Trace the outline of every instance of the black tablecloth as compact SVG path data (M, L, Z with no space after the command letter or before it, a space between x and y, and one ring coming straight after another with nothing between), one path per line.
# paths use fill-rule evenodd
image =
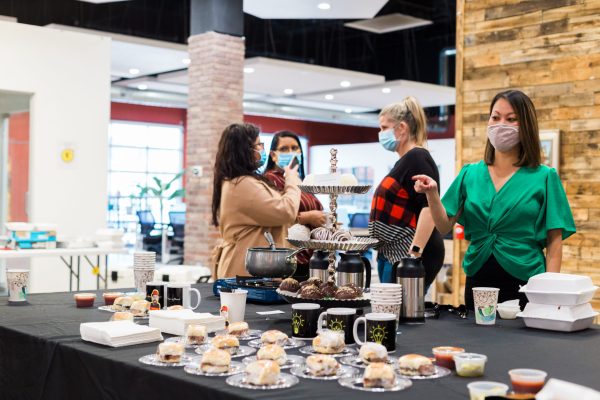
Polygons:
M431 347L445 345L464 347L468 351L486 354L488 358L484 377L470 379L451 376L433 380L414 381L413 387L401 392L373 394L351 390L340 386L336 381L317 381L300 379L300 383L292 388L270 391L246 390L227 386L224 378L187 375L181 368L162 368L143 365L137 361L141 356L155 352L156 343L114 349L82 341L79 334L79 323L109 320L110 314L95 308L77 309L71 293L30 295L30 306L7 306L7 298L0 299L0 399L145 399L253 399L306 399L311 397L327 399L343 396L348 399L368 397L416 399L465 399L468 395L466 384L475 380L491 380L509 383L507 370L520 367L544 369L553 377L600 389L598 370L600 355L600 329L596 326L589 330L573 333L564 333L527 329L520 320L498 320L494 327L477 326L472 318L463 320L452 314L442 315L439 320L429 320L423 325L401 325L401 333L397 337L397 356L408 353L431 354ZM290 334L290 305L269 306L248 304L246 310L247 320L253 329L279 329ZM213 296L208 285L199 285L203 295L200 311L217 313L220 301ZM286 313L262 317L255 312L271 309L282 309ZM290 350L288 354L300 354L295 350Z

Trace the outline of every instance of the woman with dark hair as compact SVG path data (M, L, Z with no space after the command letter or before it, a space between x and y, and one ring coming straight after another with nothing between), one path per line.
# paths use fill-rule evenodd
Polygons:
M220 229L222 241L213 252L214 275L218 278L231 277L238 275L247 275L245 268L245 258L248 247L265 247L264 231L270 231L278 247L285 247L285 236L288 228L296 219L300 201L299 179L296 167L284 168L284 186L281 193L273 187L267 179L256 171L266 160L264 145L260 140L258 127L251 124L233 124L224 129L219 143L215 162L212 205L212 223Z
M297 158L299 163L298 174L303 180L304 176L304 157L300 141L297 135L289 131L280 131L275 134L272 141L264 176L282 193L285 187L284 168L288 167L294 158ZM299 211L296 218L296 222L303 225L309 226L311 229L325 224L326 220L322 205L314 195L302 192L301 197ZM294 277L299 280L304 280L308 278L308 265L312 252L308 251L303 251L297 255L298 267Z
M467 277L464 297L467 307L473 309L472 287L483 286L500 288L499 302L518 298L523 306L527 300L518 290L530 277L545 272L560 272L562 253L562 241L575 233L575 225L566 195L556 170L541 164L541 150L536 112L532 101L521 91L509 90L497 94L491 102L484 159L478 163L465 165L441 201L435 180L425 175L414 175L415 191L426 194L432 217L438 230L443 233L450 231L457 221L464 226L465 238L471 241L462 264Z

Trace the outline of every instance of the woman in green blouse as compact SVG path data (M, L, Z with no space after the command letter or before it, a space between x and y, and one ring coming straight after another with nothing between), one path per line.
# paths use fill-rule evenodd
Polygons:
M433 220L438 230L443 234L450 231L457 221L465 227L465 239L471 241L462 264L466 274L465 301L468 308L473 308L472 287L487 286L500 288L499 302L518 298L523 306L527 298L517 290L531 277L544 272L560 272L562 253L562 241L575 233L575 225L566 195L556 170L541 164L541 150L536 113L533 103L524 93L514 90L508 90L497 94L492 101L487 130L488 139L483 160L478 163L465 165L441 201L435 180L425 175L414 176L416 192L426 193Z

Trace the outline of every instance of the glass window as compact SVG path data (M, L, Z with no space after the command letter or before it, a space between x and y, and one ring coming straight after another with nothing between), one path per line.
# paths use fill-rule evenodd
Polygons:
M157 222L169 223L168 212L172 210L181 210L184 206L180 197L172 200L167 199L174 191L182 187L182 179L175 181L163 195L161 219L160 199L151 190L144 196L140 196L139 186L153 188L157 187L154 177L160 179L163 184L170 181L183 170L183 131L182 126L113 121L109 130L109 172L108 183L109 187L108 216L109 226L126 230L126 241L130 244L136 243L136 232L138 232L136 211L150 210Z

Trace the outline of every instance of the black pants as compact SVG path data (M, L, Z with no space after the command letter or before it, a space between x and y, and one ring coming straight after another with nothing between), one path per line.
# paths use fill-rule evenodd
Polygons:
M426 275L425 280L425 287L428 287L432 284L443 265L445 254L445 249L442 235L440 234L438 230L434 228L429 240L428 241L424 250L423 249L422 261L425 268Z
M492 254L490 257L476 274L471 277L467 276L464 296L467 309L474 310L474 305L472 287L493 287L500 288L498 302L503 302L509 300L518 299L522 309L528 301L524 293L519 293L519 288L528 282L522 281L514 277L504 270Z

